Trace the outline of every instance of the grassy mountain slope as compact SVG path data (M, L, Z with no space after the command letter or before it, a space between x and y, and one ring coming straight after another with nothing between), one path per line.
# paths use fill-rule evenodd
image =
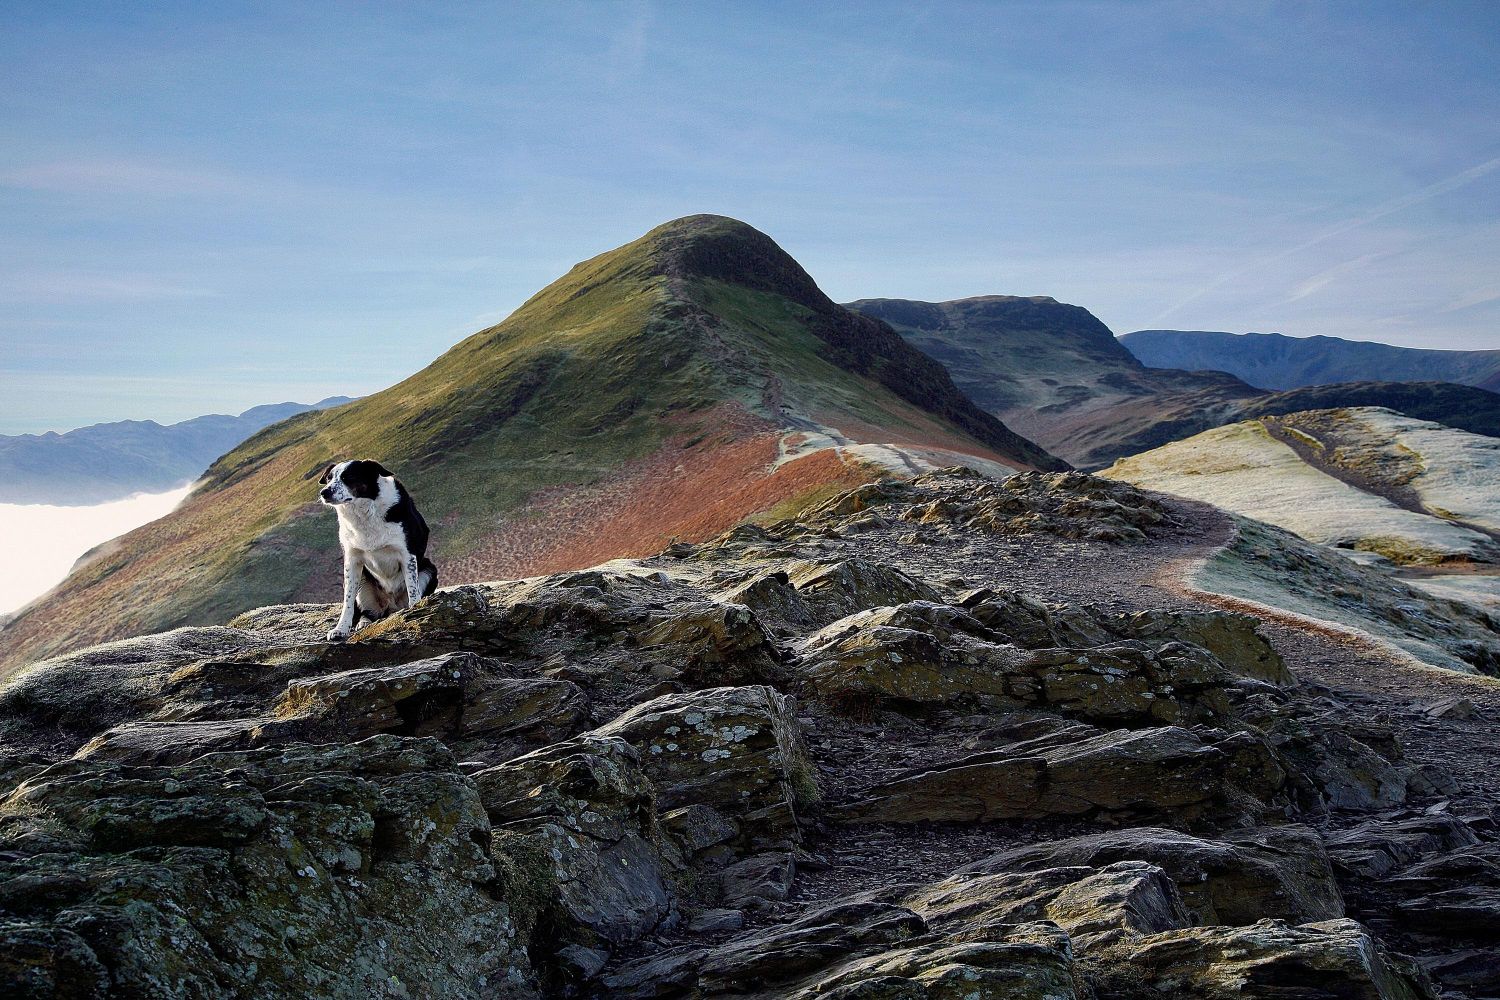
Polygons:
M1500 395L1469 386L1440 383L1363 382L1272 392L1257 388L1224 371L1188 371L1146 367L1089 311L1045 297L984 296L938 303L888 299L859 300L850 307L890 323L915 346L943 362L966 393L1013 428L1079 467L1091 468L1248 417L1289 413L1302 409L1359 406L1384 406L1479 433L1500 434Z
M380 458L412 489L431 525L444 583L501 578L590 564L603 558L652 552L674 537L706 537L750 516L881 474L833 446L782 461L786 440L817 431L835 442L890 442L912 456L947 465L965 457L1017 467L1057 468L1060 463L963 397L940 365L911 348L886 325L840 308L768 237L741 223L717 216L696 216L666 224L630 244L583 262L521 306L502 323L462 341L425 369L389 389L333 411L302 414L262 431L214 463L201 486L174 514L123 537L73 573L58 589L14 618L0 637L6 664L121 635L224 618L246 608L291 600L333 600L338 591L333 518L314 502L316 474L330 461L357 456Z
M1234 538L1189 577L1190 586L1201 591L1252 603L1235 608L1259 616L1288 612L1361 634L1407 654L1422 664L1468 673L1497 674L1496 650L1500 629L1494 577L1476 576L1462 577L1404 576L1383 565L1362 565L1272 525L1236 516ZM1480 587L1445 587L1444 581L1463 579ZM1425 690L1430 678L1423 676L1412 689L1414 693Z
M307 404L289 402L256 406L237 415L211 414L168 425L137 420L102 423L62 433L0 436L0 503L74 505L96 504L122 498L138 492L161 492L184 484L196 477L214 460L260 429L307 410L329 408L351 401L342 395Z
M1383 555L1398 563L1495 562L1500 550L1483 524L1471 524L1462 514L1428 503L1414 485L1424 477L1438 476L1440 467L1457 466L1493 490L1500 490L1500 447L1500 442L1379 409L1308 411L1226 425L1116 462L1102 474L1148 488L1188 496L1292 531L1313 542ZM1393 422L1434 430L1426 455L1412 448Z
M1242 522L1239 538L1204 567L1203 588L1366 630L1428 662L1454 668L1492 671L1468 627L1472 622L1494 634L1500 614L1500 441L1381 408L1300 411L1229 424L1119 461L1101 474L1146 488L1191 497L1257 520ZM1313 552L1325 546L1341 550L1348 560ZM1279 529L1294 532L1301 540L1288 541Z
M1153 368L1208 369L1229 372L1253 385L1268 389L1286 389L1339 382L1380 380L1401 381L1438 381L1472 385L1500 393L1500 350L1456 351L1416 349L1323 336L1300 338L1274 334L1160 330L1143 330L1124 335L1120 341L1145 364Z

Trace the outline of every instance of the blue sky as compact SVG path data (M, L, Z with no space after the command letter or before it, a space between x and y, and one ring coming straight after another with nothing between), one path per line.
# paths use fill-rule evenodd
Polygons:
M1149 327L1325 334L1423 347L1500 349L1500 4L1164 3L931 4L607 3L488 6L421 4L28 4L0 4L0 434L55 429L122 417L172 420L266 402L373 391L424 365L458 338L496 321L571 265L678 215L712 211L742 218L776 237L836 299L1044 293L1089 307L1117 332Z

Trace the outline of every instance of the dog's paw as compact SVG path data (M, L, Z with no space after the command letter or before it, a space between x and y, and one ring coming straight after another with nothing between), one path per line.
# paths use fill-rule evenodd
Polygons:
M330 642L343 642L351 635L351 630L341 628L336 626L328 631L326 638Z

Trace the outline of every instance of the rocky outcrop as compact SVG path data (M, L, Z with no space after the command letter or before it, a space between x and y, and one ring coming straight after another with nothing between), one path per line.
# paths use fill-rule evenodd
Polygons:
M1111 543L1144 541L1148 535L1172 527L1174 518L1160 502L1140 490L1094 476L1071 472L1021 473L997 483L967 470L943 470L916 478L907 489L879 483L833 499L808 512L803 521L811 529L836 532L869 527L873 523L899 521L951 531L1009 535L1045 534L1072 539Z
M1045 923L995 924L968 938L943 934L907 906L868 897L813 910L786 924L750 932L718 947L674 950L607 974L602 984L608 995L626 1000L688 996L812 997L934 998L976 995L1006 1000L1042 996L1077 998L1084 995L1073 973L1068 936L1054 925Z
M245 997L410 995L487 996L500 989L519 997L535 995L535 978L526 951L527 901L504 884L479 795L438 742L382 736L348 745L212 754L172 767L127 766L105 761L62 762L28 778L0 802L4 854L0 864L0 993L17 997L195 997L223 995L226 987Z
M1182 512L1130 488L1071 475L1021 477L1008 484L955 473L867 485L826 500L804 517L585 571L448 589L333 646L321 640L335 609L310 604L258 609L225 626L133 639L36 665L0 687L0 993L22 997L604 997L953 998L1432 998L1429 977L1474 999L1496 994L1500 872L1494 816L1450 814L1453 779L1406 759L1396 721L1300 683L1253 618L1214 611L1137 607L1115 599L1062 601L988 578L990 551L1079 553L1086 567L1172 536ZM1422 714L1423 726L1484 725L1479 695L1468 709Z
M1004 534L1045 532L1065 538L1109 542L1144 541L1148 533L1172 524L1172 517L1160 503L1139 491L1121 491L1106 480L1078 473L1020 474L997 486L967 491L964 496L933 501L903 513L902 518L922 524L946 524L959 528Z
M1128 637L1150 642L1166 639L1195 645L1208 651L1226 668L1237 675L1281 686L1290 686L1296 681L1280 655L1257 630L1257 620L1247 615L1227 612L1142 611L1127 617L1122 629Z
M880 563L858 558L832 561L816 560L789 560L768 571L756 572L730 586L724 593L725 600L746 605L762 618L775 623L792 626L792 632L811 626L822 626L859 611L913 601L938 601L941 597L936 589L900 570Z
M79 749L76 756L105 758L128 763L183 763L209 752L300 742L350 741L381 733L437 737L456 747L473 748L483 756L504 758L583 729L590 718L589 699L578 686L566 680L514 676L502 663L470 653L455 653L411 662L295 677L271 702L264 681L240 689L244 708L267 710L268 714L246 718L191 721L135 721L109 728ZM218 676L220 692L226 687L223 672L207 671ZM163 714L175 714L172 702L166 699ZM243 663L239 668L254 673L252 665ZM205 695L215 689L205 681Z
M1262 732L1288 770L1306 807L1336 810L1374 810L1397 806L1405 801L1413 788L1427 780L1421 773L1403 763L1400 743L1388 727L1376 725L1351 728L1330 711L1283 699L1253 701L1242 706L1242 715Z
M500 846L514 849L537 869L527 873L557 893L555 907L583 947L613 947L636 939L675 917L670 875L680 867L656 820L655 788L644 772L638 751L620 739L587 736L560 743L472 775L485 811L494 824Z
M303 720L308 726L355 737L382 732L439 736L452 742L476 740L502 744L540 742L581 729L589 717L589 701L576 684L559 679L507 676L489 660L461 652L392 666L367 668L292 680L273 708L277 718Z
M146 719L178 697L179 690L192 684L192 677L225 674L218 665L225 657L255 658L259 653L281 644L278 636L265 631L228 627L178 629L170 632L119 641L39 663L9 679L0 690L0 739L9 747L33 747L70 752L111 725Z
M1208 730L1205 737L1180 727L1098 732L1082 725L1071 727L904 776L868 789L866 797L843 808L847 820L863 822L986 822L1054 816L1113 817L1117 820L1168 819L1187 825L1243 806L1233 801L1233 792L1261 807L1278 792L1281 776L1274 771L1259 775L1259 785L1242 784L1236 767L1234 737Z
M828 702L938 704L961 701L993 707L1035 707L1086 720L1123 725L1213 721L1229 713L1225 691L1231 679L1221 665L1201 648L1173 642L1154 649L1136 641L1082 649L1053 648L1028 651L1001 642L999 636L963 609L924 601L858 613L812 634L800 645L797 669L817 695Z
M601 736L617 737L639 748L643 768L655 783L663 808L708 807L734 824L739 840L760 847L781 847L797 839L797 808L816 799L818 793L801 742L791 700L768 686L717 688L677 695L665 695L630 709L596 732Z
M1161 828L1143 827L1060 840L1002 853L963 869L968 872L1034 871L1069 865L1099 866L1126 861L1146 862L1164 869L1179 889L1188 912L1198 924L1246 925L1268 918L1300 923L1344 917L1344 905L1322 840L1313 829L1298 824L1231 831L1212 839Z
M861 612L838 621L806 638L800 646L797 669L817 697L832 702L865 699L922 703L941 703L965 697L977 700L1019 702L1008 677L1022 658L1020 651L978 638L986 631L963 610L925 601Z
M351 642L424 648L440 645L521 658L565 658L586 670L590 667L613 668L623 649L639 650L638 666L656 665L699 686L775 679L778 675L776 648L754 614L742 605L711 599L665 572L621 560L595 569L500 584L471 585L442 591L412 609L367 626L352 637Z
M964 872L930 885L894 887L807 913L789 924L744 932L718 946L676 949L629 964L604 977L609 995L636 998L728 995L762 997L1084 997L1089 995L1227 997L1267 995L1307 998L1329 995L1404 1000L1434 997L1425 975L1387 952L1355 921L1339 919L1292 924L1270 918L1240 926L1203 926L1183 903L1176 880L1163 869L1139 860L1098 866L1057 866L1021 873Z
M815 622L824 624L859 611L913 601L935 601L940 596L933 587L896 568L861 559L848 559L834 562L797 562L788 567L787 576L802 602L809 608Z
M1247 615L1225 612L1144 611L1131 614L1109 612L1093 606L1053 606L1023 594L982 589L964 594L958 603L990 629L1018 645L1033 649L1064 647L1094 648L1127 639L1157 645L1173 641L1196 646L1210 653L1225 668L1239 676L1287 687L1296 682L1279 654L1257 631L1256 620Z
M1113 987L1147 997L1184 997L1205 1000L1237 998L1251 995L1311 998L1330 995L1363 1000L1416 1000L1435 996L1425 974L1393 957L1360 925L1348 919L1292 926L1280 921L1266 920L1249 926L1193 928L1155 935L1116 957L1112 970L1103 977L1106 989Z
M1354 914L1421 956L1421 964L1447 987L1475 997L1500 996L1500 844L1483 838L1461 818L1439 812L1370 821L1332 835L1327 846Z

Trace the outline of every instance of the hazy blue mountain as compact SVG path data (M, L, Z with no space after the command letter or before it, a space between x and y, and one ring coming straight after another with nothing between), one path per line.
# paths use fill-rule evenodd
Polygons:
M336 396L311 404L287 402L257 406L237 415L211 414L168 425L148 420L131 420L96 424L63 433L53 432L0 437L0 503L40 503L75 506L106 502L141 492L160 492L179 486L197 477L217 458L267 426L308 411L325 409L352 401L350 397Z
M1323 336L1300 338L1277 334L1160 330L1142 330L1122 336L1120 340L1144 365L1153 368L1226 371L1259 388L1288 389L1341 382L1370 381L1434 381L1458 383L1500 392L1500 350L1460 351L1416 349Z

